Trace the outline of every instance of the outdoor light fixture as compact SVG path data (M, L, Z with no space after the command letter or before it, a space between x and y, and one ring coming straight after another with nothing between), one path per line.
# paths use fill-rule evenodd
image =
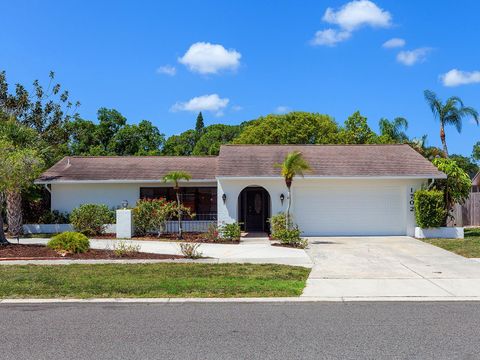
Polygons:
M285 199L285 197L283 193L280 195L281 204L283 205L283 203Z
M121 204L122 208L124 209L128 208L128 200L123 200Z
M222 195L223 204L224 203L225 205L227 197L225 193Z

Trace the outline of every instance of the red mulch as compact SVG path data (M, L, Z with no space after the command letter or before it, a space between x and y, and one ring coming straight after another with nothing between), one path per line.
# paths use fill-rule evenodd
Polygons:
M184 256L176 255L171 255L148 253L139 252L119 257L111 250L103 250L91 249L85 253L75 254L70 254L64 257L59 254L55 251L48 248L42 245L27 245L11 244L7 246L0 246L0 260L25 259L104 259L177 259L184 258Z
M187 233L183 233L183 239L181 240L178 239L178 233L164 233L160 236L161 239L165 239L173 241L191 242L202 243L230 244L239 244L240 241L221 241L214 242L209 240L204 237L206 233L199 233L189 232ZM143 240L158 241L159 237L154 235L147 235L145 236L134 236L131 240ZM117 236L114 234L104 234L102 235L94 236L95 239L113 239Z

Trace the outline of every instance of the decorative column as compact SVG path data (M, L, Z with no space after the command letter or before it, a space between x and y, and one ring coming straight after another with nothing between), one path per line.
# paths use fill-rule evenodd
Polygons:
M124 238L131 239L134 233L132 210L130 209L120 209L116 211L116 238Z

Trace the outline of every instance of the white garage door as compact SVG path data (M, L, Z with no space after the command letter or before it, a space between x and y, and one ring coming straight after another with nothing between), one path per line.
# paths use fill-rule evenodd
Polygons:
M357 235L361 236L368 235L406 235L406 218L404 190L402 186L391 185L380 182L351 181L344 183L340 181L321 181L313 183L305 181L294 188L293 197L293 212L295 221L306 236L322 235L327 236Z

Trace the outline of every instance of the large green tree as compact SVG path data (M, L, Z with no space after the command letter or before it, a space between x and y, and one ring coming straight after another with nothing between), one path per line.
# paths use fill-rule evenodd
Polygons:
M458 166L468 174L470 178L473 178L478 171L479 170L479 166L474 162L473 162L471 158L460 155L455 154L451 154L449 158L455 161Z
M70 100L69 92L62 89L61 85L55 81L55 74L50 71L48 84L44 86L37 80L33 81L33 91L28 92L25 86L18 84L15 85L15 89L12 91L7 81L6 72L2 71L0 74L0 110L8 116L12 116L20 123L37 131L39 135L39 146L49 145L49 151L44 153L43 156L48 166L53 164L67 153L68 133L66 125L70 121L79 115L76 111L80 103L73 104Z
M150 122L146 120L142 120L138 125L125 125L123 128L119 129L110 141L108 147L109 152L118 155L159 155L163 144L165 140L164 135Z
M220 124L215 124L207 127L203 130L202 134L196 143L194 148L192 152L193 155L219 155L220 145L230 143L240 134L241 130L241 126L236 126Z
M445 125L451 125L455 126L458 132L461 133L464 118L469 117L473 118L477 125L479 121L478 116L478 112L472 107L465 106L463 102L459 97L453 96L449 98L443 103L433 91L425 89L424 94L425 99L429 106L434 116L440 122L440 137L445 155L448 157L448 149L446 141L445 130Z
M199 134L202 132L205 126L203 117L202 112L199 112L199 113L196 119L195 131Z
M271 114L257 119L246 124L240 134L234 141L234 143L241 144L326 144L335 143L338 135L338 124L329 116L316 113L300 112L292 112L287 114L277 115Z
M178 135L172 135L166 140L162 151L163 155L176 156L188 156L192 154L198 138L198 135L195 130L188 130Z
M384 118L380 119L379 123L380 135L382 137L388 142L399 143L403 143L408 141L408 137L405 132L408 128L408 122L405 118L401 117L397 117L392 121L387 120L389 119Z
M360 144L375 143L379 142L377 138L378 138L374 131L372 131L367 122L367 118L361 115L360 111L356 111L345 121L344 126L341 130L338 138L340 143L349 144Z

